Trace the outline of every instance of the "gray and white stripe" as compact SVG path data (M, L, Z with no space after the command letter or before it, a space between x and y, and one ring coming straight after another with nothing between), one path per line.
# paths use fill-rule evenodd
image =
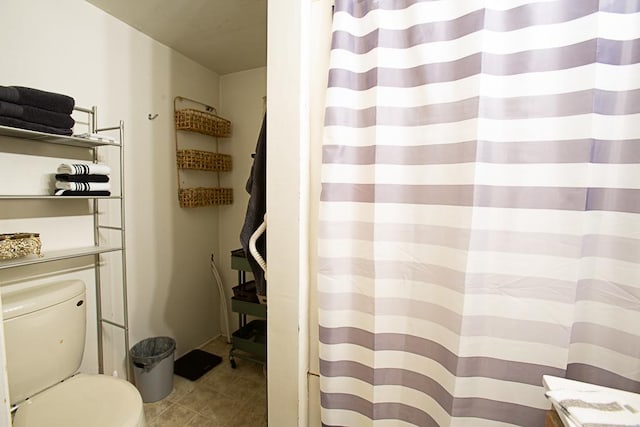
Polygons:
M542 426L548 405L542 389L542 375L556 375L636 391L640 391L640 159L640 1L530 0L468 2L420 0L336 0L331 58L326 104L318 249L318 288L322 425Z

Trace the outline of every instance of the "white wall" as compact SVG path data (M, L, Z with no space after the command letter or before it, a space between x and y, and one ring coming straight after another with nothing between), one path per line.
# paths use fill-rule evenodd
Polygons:
M321 193L321 168L325 102L328 77L331 37L332 15L332 0L313 0L311 7L311 44L315 49L315 53L311 58L309 87L310 93L310 159L309 166L310 172L309 189L310 193L309 202L309 253L310 263L309 286L309 380L308 427L321 426L320 411L319 357L317 282L318 271L317 248L320 193Z
M255 150L266 106L262 98L266 96L266 67L254 69L220 76L220 114L232 122L232 137L220 141L220 151L233 157L233 168L231 172L221 174L221 186L234 188L234 204L219 207L219 243L220 255L216 262L226 288L227 296L232 296L232 288L237 282L237 272L230 269L230 251L241 247L239 237L244 221L249 195L244 189L253 163L251 155ZM237 328L237 315L230 314L230 328L232 333Z
M268 264L268 358L269 424L281 427L307 425L308 388L307 383L308 359L308 316L309 266L308 241L309 153L309 60L313 52L310 45L310 0L283 0L268 2L268 21L267 78L268 100L267 190L268 237L267 242Z
M178 95L197 99L214 106L219 105L219 76L155 41L82 0L5 0L0 5L0 85L21 85L72 95L79 106L99 106L99 126L110 126L125 120L126 189L129 307L131 344L149 336L168 335L177 338L177 356L201 344L219 332L218 297L209 269L209 257L212 252L219 258L218 239L219 207L180 209L177 201L173 117L173 98ZM63 223L67 230L63 242L44 239L44 250L58 244L72 246L85 239L86 221L81 217ZM34 218L18 225L52 236L58 225L49 226ZM32 167L41 157L35 156L23 163L5 155L0 160L3 168L10 163L20 170ZM17 231L12 219L4 215L0 220L0 232ZM15 273L0 276L0 283L19 280ZM185 135L186 143L205 144L198 137ZM91 282L91 275L86 275L86 266L80 265L81 275ZM149 112L160 115L153 121L146 119Z
M268 172L267 176L269 231L268 243L270 284L268 288L269 314L268 334L269 376L269 423L281 426L320 426L320 402L318 372L318 350L316 280L317 270L316 251L318 209L320 190L320 171L325 89L327 82L331 24L331 0L285 0L268 2L268 87L269 99Z

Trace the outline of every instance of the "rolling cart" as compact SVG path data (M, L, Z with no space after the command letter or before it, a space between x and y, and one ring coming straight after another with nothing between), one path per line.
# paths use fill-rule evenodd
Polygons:
M246 280L246 272L251 272L251 268L242 249L238 249L231 252L231 268L238 271L238 285L233 288L234 295L231 299L231 308L233 312L237 312L239 317L239 328L231 334L231 341L232 347L229 353L230 364L233 369L237 368L236 358L249 360L266 365L267 357L266 345L267 339L266 321L267 317L267 305L260 303L256 294L255 282ZM256 319L247 321L247 315Z

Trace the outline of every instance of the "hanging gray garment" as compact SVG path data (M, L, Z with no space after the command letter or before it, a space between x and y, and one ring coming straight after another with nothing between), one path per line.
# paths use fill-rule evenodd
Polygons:
M245 187L250 196L245 217L245 221L240 234L240 241L255 278L256 286L258 295L266 295L266 282L263 270L249 251L249 241L251 236L262 223L266 212L266 138L267 134L266 123L266 112L263 118L261 130L257 142L253 163L249 177ZM260 236L256 243L256 248L265 261L267 260L266 247L266 232Z

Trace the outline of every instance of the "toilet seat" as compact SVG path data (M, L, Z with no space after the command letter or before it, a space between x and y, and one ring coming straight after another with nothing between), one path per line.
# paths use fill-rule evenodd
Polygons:
M104 375L91 375L79 374L37 395L22 403L16 412L12 425L18 427L142 427L146 426L142 400L136 388L125 380Z

